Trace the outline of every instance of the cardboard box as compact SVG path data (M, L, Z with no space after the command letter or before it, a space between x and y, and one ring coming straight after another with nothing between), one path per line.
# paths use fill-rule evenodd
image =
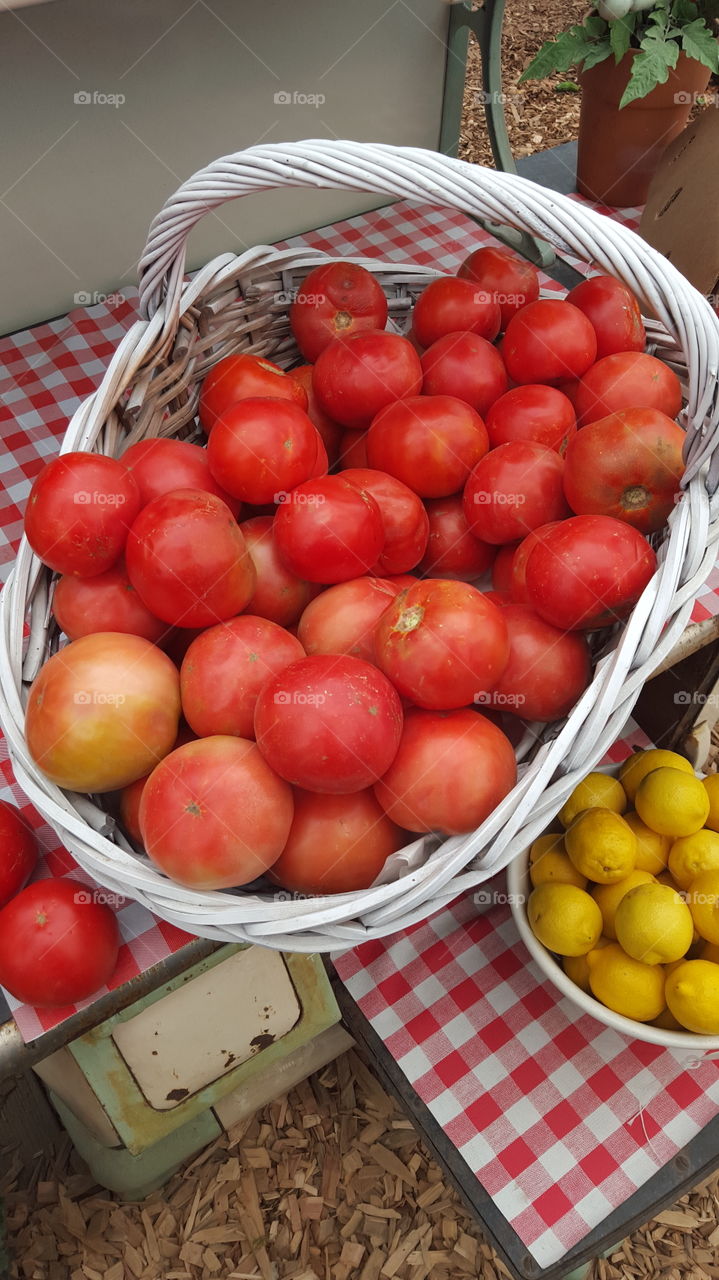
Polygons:
M663 254L703 293L708 296L714 307L719 306L719 133L719 96L707 95L713 103L669 145L654 176L638 231L646 241Z

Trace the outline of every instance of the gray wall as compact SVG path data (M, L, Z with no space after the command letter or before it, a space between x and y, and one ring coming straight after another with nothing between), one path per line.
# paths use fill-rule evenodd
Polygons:
M259 142L334 136L433 147L438 145L445 62L446 0L222 0L56 0L52 3L0 14L0 333L69 311L78 295L105 293L136 282L136 266L152 216L183 179L215 157ZM206 219L191 241L189 263L197 267L218 252L271 241L378 204L377 197L305 192L273 192L240 200ZM322 103L274 101L277 94L325 96ZM117 107L99 96L124 95Z

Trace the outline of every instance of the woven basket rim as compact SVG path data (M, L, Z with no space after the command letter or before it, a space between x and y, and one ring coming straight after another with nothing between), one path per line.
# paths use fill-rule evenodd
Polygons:
M618 735L648 674L669 652L689 618L694 597L714 564L719 537L714 471L719 469L719 406L715 387L719 361L719 322L704 299L668 263L629 231L566 197L543 191L531 182L426 152L364 144L307 142L254 148L216 162L184 184L154 222L143 263L143 294L146 310L152 294L148 263L159 263L158 236L174 244L174 258L162 276L166 296L148 320L138 320L119 345L98 390L80 405L69 426L60 451L99 446L116 454L124 432L116 411L125 389L149 381L148 370L171 358L192 362L181 341L188 318L209 341L221 328L222 310L236 305L237 283L289 272L316 261L345 256L259 246L240 255L220 254L177 290L172 282L184 261L184 242L177 226L192 223L192 201L206 209L221 201L224 184L250 182L246 172L263 174L267 185L336 185L345 172L349 147L355 166L351 185L357 190L358 174L376 191L378 165L401 197L411 185L418 199L428 197L422 183L437 197L438 176L445 175L449 191L470 189L497 221L499 212L577 256L606 268L612 260L658 320L653 330L688 372L686 495L673 512L658 571L623 628L613 651L599 662L591 685L550 742L543 744L516 787L477 832L445 840L424 863L389 884L330 898L260 898L245 891L198 893L174 884L127 845L110 840L106 816L86 798L63 794L41 775L28 756L22 727L22 622L31 603L32 632L26 674L42 655L50 573L38 564L23 538L16 565L0 599L0 717L19 784L86 871L109 888L140 900L158 915L194 933L224 941L249 941L291 950L337 950L415 923L496 872L547 823L580 778L594 766ZM442 273L430 267L353 257L378 274L418 283ZM335 164L335 177L318 180L317 169ZM263 313L258 333L281 320ZM520 192L527 209L520 218L516 206ZM136 405L142 414L146 386Z

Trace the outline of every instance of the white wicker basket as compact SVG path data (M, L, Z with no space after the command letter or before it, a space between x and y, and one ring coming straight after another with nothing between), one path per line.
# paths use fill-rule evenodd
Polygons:
M146 436L192 433L199 381L221 355L242 350L267 355L287 368L298 359L287 321L287 296L324 254L260 247L240 255L222 254L183 284L186 238L202 216L227 200L276 186L349 189L426 202L531 231L556 247L622 279L639 296L655 344L686 381L686 495L673 512L656 575L598 663L593 681L567 720L539 738L528 732L520 754L526 759L517 786L480 829L467 837L421 841L391 862L390 881L358 893L298 900L284 893L245 891L200 893L175 885L132 849L109 817L89 798L60 791L35 767L25 747L23 708L30 682L58 638L49 616L51 576L22 541L15 569L0 602L0 715L18 783L84 869L102 885L140 901L158 915L195 934L224 941L250 941L295 951L343 949L418 921L490 876L530 843L620 733L644 682L670 651L689 620L693 599L715 563L719 533L719 503L714 495L719 479L719 321L703 297L661 256L630 231L570 199L545 190L528 181L425 151L380 145L322 140L260 146L218 160L187 181L154 220L140 267L141 316L121 342L97 391L80 406L69 426L61 451L94 450L119 456L129 443ZM424 268L365 260L389 295L391 317L406 316L416 295L437 274ZM23 623L30 622L30 642L23 660Z

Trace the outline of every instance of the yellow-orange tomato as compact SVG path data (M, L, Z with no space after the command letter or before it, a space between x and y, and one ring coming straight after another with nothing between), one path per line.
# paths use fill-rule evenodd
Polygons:
M26 715L26 736L29 752L40 769L58 786L82 792L100 793L121 788L148 773L172 748L177 735L180 712L179 672L168 656L148 641L132 634L102 632L82 637L61 649L45 663L31 689Z

